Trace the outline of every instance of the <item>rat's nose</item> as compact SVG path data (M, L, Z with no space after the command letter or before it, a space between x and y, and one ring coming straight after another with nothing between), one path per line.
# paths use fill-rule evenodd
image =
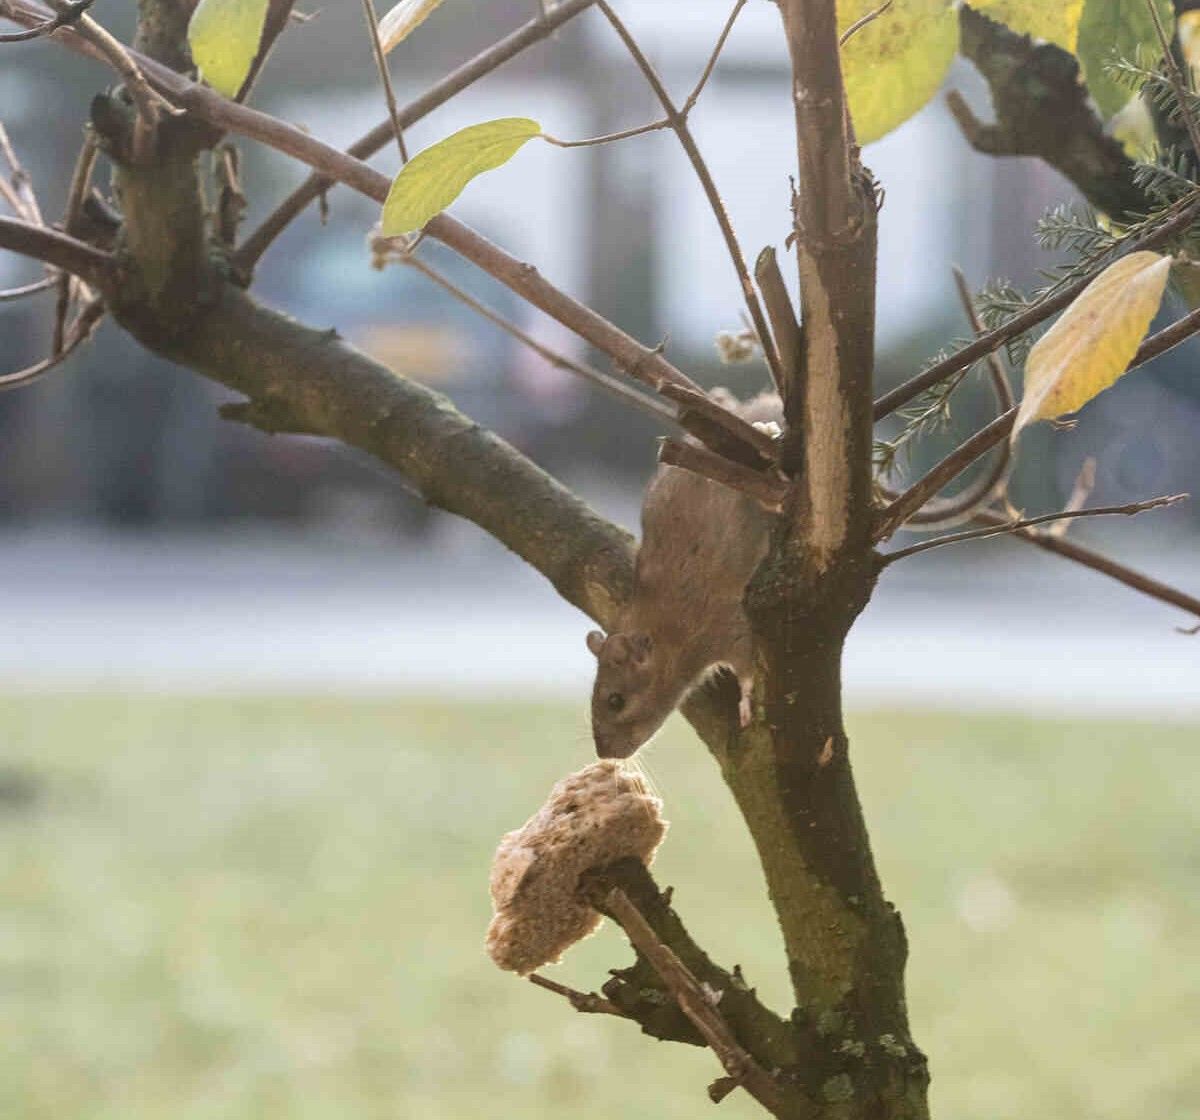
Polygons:
M612 735L596 733L594 739L597 757L605 759L621 759L628 758L636 752L638 746L628 739L623 741Z

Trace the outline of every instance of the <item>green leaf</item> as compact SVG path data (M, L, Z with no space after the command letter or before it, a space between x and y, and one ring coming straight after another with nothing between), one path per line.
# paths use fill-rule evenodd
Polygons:
M1033 347L1026 362L1024 394L1012 434L1013 441L1025 425L1036 420L1053 419L1078 409L1114 383L1125 372L1161 304L1171 265L1171 258L1148 251L1138 251L1120 259L1099 274Z
M201 0L191 18L188 29L188 38L193 58L204 80L217 91L229 97L236 97L246 79L259 48L268 7L268 0Z
M1084 0L972 0L971 7L1016 32L1050 42L1072 53L1076 48Z
M842 65L851 114L859 142L865 144L884 136L917 112L931 99L943 82L958 46L958 19L951 0L895 0L889 8L855 32L842 49ZM838 0L839 30L843 32L860 19L879 8L879 0Z
M1086 0L1080 25L1076 53L1079 59L1087 86L1103 117L1107 119L1120 110L1132 97L1131 91L1113 80L1105 71L1105 65L1118 58L1135 61L1140 48L1158 57L1161 52L1153 20L1146 0ZM1168 38L1172 33L1174 18L1171 0L1153 0Z
M418 230L455 200L470 181L483 172L497 168L507 162L529 140L541 134L541 127L536 121L526 118L503 118L465 128L417 154L396 176L383 207L382 231L385 236L396 236Z

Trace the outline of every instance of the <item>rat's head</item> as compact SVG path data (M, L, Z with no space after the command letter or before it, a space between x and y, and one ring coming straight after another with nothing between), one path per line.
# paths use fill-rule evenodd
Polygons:
M659 679L659 662L651 636L642 632L612 634L607 637L598 630L587 635L587 647L597 657L597 672L591 703L592 728L597 755L603 758L628 758L658 730L674 705L664 699L663 687Z

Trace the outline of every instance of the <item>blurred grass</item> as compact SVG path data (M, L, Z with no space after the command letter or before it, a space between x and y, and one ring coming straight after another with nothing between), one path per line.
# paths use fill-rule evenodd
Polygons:
M703 1088L718 1070L706 1053L644 1039L624 1023L575 1014L561 1001L493 968L482 954L488 863L497 837L529 816L556 777L589 757L582 711L555 705L85 696L0 696L0 1115L8 1120L314 1120L517 1118L688 1120L710 1110ZM963 1120L1195 1117L1200 1096L1200 729L1190 727L884 712L854 718L856 767L884 881L905 916L912 946L909 981L914 1031L932 1058L935 1115ZM752 854L712 764L682 725L674 724L649 756L673 826L656 870L699 940L728 965L738 960L766 998L783 1007L786 978ZM620 938L605 928L551 974L590 990L629 955ZM726 1120L758 1115L738 1093L720 1108Z

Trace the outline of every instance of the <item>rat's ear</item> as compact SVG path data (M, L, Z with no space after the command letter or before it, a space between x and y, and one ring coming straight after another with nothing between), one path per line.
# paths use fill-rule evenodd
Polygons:
M605 635L599 631L592 631L587 634L586 640L587 648L594 656L599 657L602 649L605 643Z
M653 648L653 643L649 634L640 632L631 636L630 643L634 660L639 663L645 662Z
M630 638L624 634L614 634L609 636L604 645L607 663L615 667L624 666L629 659L631 652Z

